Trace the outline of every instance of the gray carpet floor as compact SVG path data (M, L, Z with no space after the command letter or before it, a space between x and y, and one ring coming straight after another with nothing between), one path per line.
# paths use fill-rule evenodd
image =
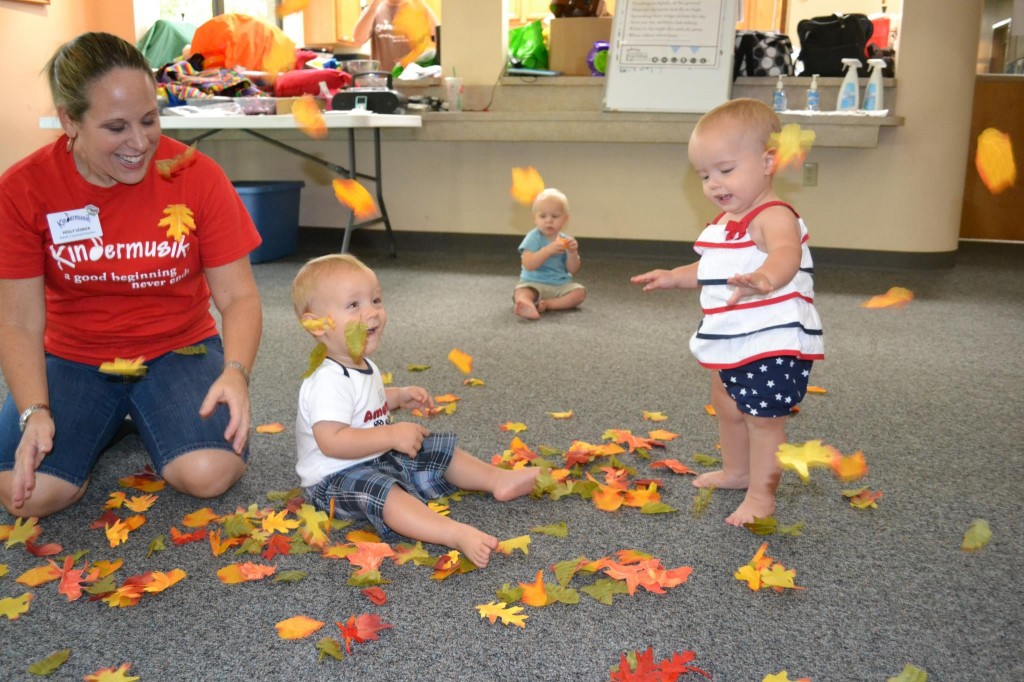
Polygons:
M502 502L471 495L451 505L452 516L506 539L530 533L529 553L495 557L488 568L438 581L428 568L383 562L387 603L377 607L350 584L353 566L315 553L275 557L276 569L308 572L303 581L221 584L215 572L230 562L264 560L251 554L213 556L208 542L174 546L168 534L187 514L208 505L219 515L252 505L273 506L266 494L295 487L293 422L298 388L312 344L295 321L288 299L291 278L304 260L332 247L304 245L299 255L255 267L265 306L265 332L252 390L254 423L282 422L288 429L277 435L253 434L251 471L223 498L200 502L166 489L125 544L111 550L102 532L88 529L121 478L149 461L136 435L119 441L100 459L87 494L73 509L43 520L41 542L56 542L93 560L122 558L118 581L144 572L182 568L189 577L127 609L62 596L54 583L28 589L14 579L44 562L16 544L1 551L0 599L33 593L29 611L16 620L0 617L1 679L30 679L26 667L58 650L71 649L70 659L50 679L70 680L127 662L142 680L350 679L371 680L605 680L624 652L652 648L657 660L688 650L715 681L757 681L786 669L789 679L883 681L913 664L937 682L1024 679L1024 613L1019 585L1024 556L1022 508L1024 247L964 243L954 270L893 272L819 264L816 302L825 325L827 359L815 366L811 381L828 393L808 396L788 431L793 444L818 438L847 454L862 450L871 469L863 482L845 485L820 468L806 485L787 471L778 490L779 522L805 524L800 537L759 536L723 523L742 493L717 490L703 515L693 515L696 491L688 481L632 454L619 457L641 477L661 478L663 501L679 511L651 516L626 508L610 514L577 497ZM642 293L628 283L629 275L690 260L682 245L651 259L582 251L589 298L581 309L525 323L510 312L517 267L515 251L401 250L398 259L354 249L379 271L390 321L376 362L399 383L461 396L457 412L428 422L430 429L456 432L465 449L486 460L508 448L513 435L498 429L507 420L527 424L520 437L528 446L564 450L576 439L598 444L607 428L621 428L642 435L658 427L681 434L652 456L676 458L701 471L692 456L715 453L716 423L705 412L709 379L688 354L687 341L700 316L693 292ZM537 572L575 557L601 558L625 549L649 553L669 568L692 566L690 580L660 595L641 590L604 605L582 593L579 604L524 608L525 628L488 623L473 607L496 600L502 585L533 581ZM362 613L376 614L393 626L343 659L318 661L317 640L340 635L334 623ZM752 591L732 576L764 543L773 558L796 571L797 592ZM328 624L306 640L282 640L273 625L299 614ZM907 286L917 298L903 309L867 310L859 304L893 286ZM976 554L960 551L963 535L975 518L989 521L993 540ZM482 387L469 388L445 356L456 346L471 355ZM853 510L840 493L858 484L883 492L877 509ZM560 521L569 527L565 539L530 531ZM151 540L163 535L168 549L148 556ZM643 420L643 410L665 412L667 421ZM570 586L589 586L598 576L579 575ZM573 418L555 421L548 412L569 410ZM425 372L409 372L409 364L430 365Z

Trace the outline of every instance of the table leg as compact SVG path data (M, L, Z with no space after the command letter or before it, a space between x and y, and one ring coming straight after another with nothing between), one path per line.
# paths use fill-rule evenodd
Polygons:
M389 247L389 253L392 258L397 256L395 240L393 234L392 229L385 205L383 195L383 190L380 133L380 128L374 128L373 132L374 136L374 144L376 196L378 205L386 230Z

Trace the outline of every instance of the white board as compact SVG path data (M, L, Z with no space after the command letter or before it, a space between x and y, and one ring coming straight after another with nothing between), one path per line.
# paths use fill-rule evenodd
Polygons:
M737 0L617 0L614 16L605 86L604 109L610 111L682 112L703 113L731 98Z

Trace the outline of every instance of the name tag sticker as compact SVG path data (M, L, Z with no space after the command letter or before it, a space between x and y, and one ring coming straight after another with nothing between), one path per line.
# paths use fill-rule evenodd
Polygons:
M91 238L99 238L103 235L99 217L99 208L90 204L84 208L75 210L48 214L47 219L53 243L58 244L64 244Z

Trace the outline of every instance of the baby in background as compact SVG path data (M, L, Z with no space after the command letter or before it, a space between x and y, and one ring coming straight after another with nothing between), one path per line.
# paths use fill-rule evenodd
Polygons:
M548 188L541 191L533 202L532 213L535 226L525 237L518 248L521 258L521 269L520 280L514 291L513 297L515 314L525 319L536 320L546 310L566 310L579 306L586 297L586 289L573 279L581 265L578 243L576 239L562 232L569 219L568 201L565 195L556 189Z
M380 283L374 271L350 254L335 254L311 260L301 268L293 283L292 299L295 312L310 334L326 347L326 357L300 387L296 432L298 458L296 468L307 500L321 511L330 509L332 500L337 515L370 522L386 542L397 535L457 549L478 567L485 567L499 540L477 528L434 512L424 502L464 489L490 492L497 501L509 501L530 493L540 470L534 467L512 470L497 468L458 448L454 433L432 433L419 423L392 421L393 411L402 408L433 408L431 394L421 386L385 387L377 366L367 357L378 349L387 320Z

